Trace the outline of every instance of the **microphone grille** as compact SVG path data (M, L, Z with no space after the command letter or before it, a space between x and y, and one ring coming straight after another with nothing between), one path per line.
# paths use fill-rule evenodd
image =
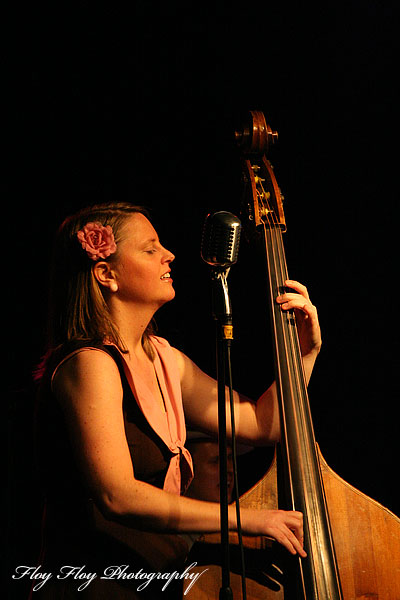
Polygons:
M241 227L241 223L239 219L231 213L223 211L218 212L207 216L203 229L201 255L204 261L212 266L227 267L236 263L238 256Z

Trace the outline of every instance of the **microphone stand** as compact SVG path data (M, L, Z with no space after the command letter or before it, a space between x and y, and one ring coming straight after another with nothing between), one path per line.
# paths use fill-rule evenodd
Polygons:
M220 490L220 510L221 532L222 564L222 583L219 594L219 600L232 600L233 596L230 584L230 561L229 538L228 507L227 462L226 408L226 395L225 391L226 377L226 365L231 356L229 350L233 336L231 305L228 292L227 279L229 268L214 268L212 272L212 292L213 314L216 321L216 348L217 366L218 400L219 444Z

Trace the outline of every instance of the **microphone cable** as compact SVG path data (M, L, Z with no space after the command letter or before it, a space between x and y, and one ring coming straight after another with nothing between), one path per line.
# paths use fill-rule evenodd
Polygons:
M232 453L232 457L234 477L234 486L235 502L237 525L238 543L240 559L242 593L242 600L247 600L246 581L245 562L240 513L239 489L238 482L237 456L236 447L235 419L234 412L233 390L232 373L230 353L230 346L228 346L226 350L227 358L227 376L228 380L229 396L231 415L231 433Z

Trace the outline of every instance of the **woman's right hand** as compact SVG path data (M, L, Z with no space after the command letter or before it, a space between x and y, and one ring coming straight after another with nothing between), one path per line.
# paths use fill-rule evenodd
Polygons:
M243 533L249 535L264 536L271 537L281 544L293 555L298 554L303 558L307 556L303 546L304 537L303 530L303 516L301 512L295 511L271 510L258 510L241 508L241 517Z

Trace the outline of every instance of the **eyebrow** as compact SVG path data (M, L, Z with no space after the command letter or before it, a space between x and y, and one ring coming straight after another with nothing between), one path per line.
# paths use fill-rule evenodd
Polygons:
M152 237L154 238L150 238L143 242L143 246L145 246L150 243L157 243L159 242L158 238Z

